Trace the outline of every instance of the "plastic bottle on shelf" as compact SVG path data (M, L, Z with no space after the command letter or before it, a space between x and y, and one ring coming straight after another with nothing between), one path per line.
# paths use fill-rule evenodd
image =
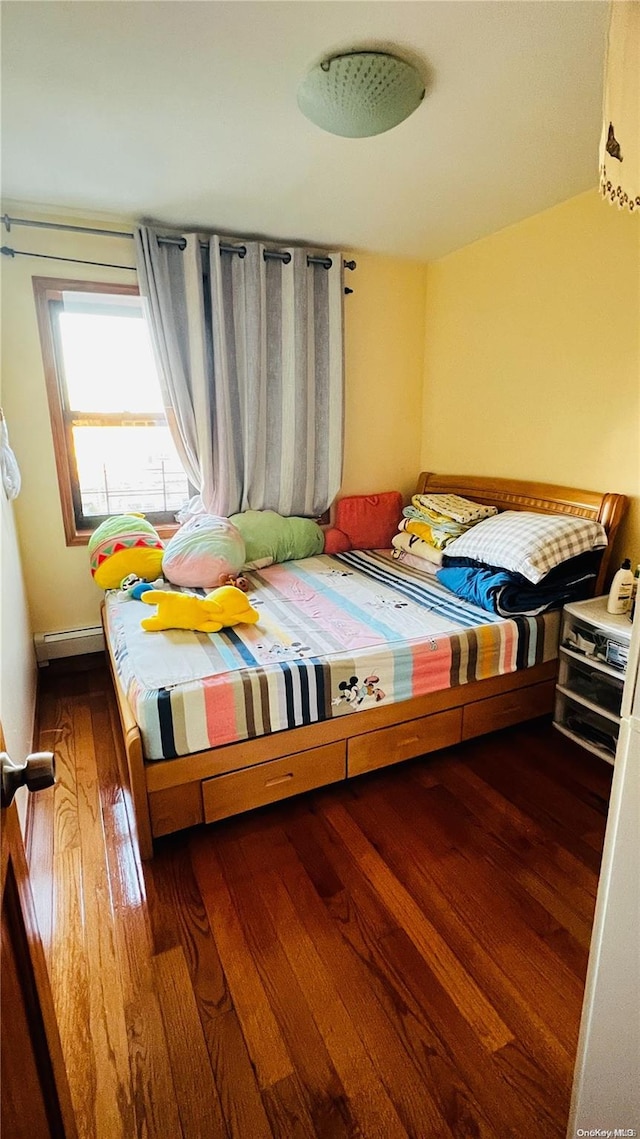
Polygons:
M625 614L630 606L634 576L631 570L631 559L626 558L614 576L607 603L607 611L612 614Z
M632 623L634 619L635 609L637 602L638 592L640 585L640 564L638 564L634 576L632 586L629 613L629 618Z

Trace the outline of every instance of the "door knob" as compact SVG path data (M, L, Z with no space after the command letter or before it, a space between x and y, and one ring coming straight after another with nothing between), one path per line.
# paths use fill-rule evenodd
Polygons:
M26 785L30 792L34 792L52 786L55 782L55 758L53 752L38 752L30 754L22 765L15 764L6 752L0 752L1 796L1 807L8 807L11 803L17 790L21 786Z

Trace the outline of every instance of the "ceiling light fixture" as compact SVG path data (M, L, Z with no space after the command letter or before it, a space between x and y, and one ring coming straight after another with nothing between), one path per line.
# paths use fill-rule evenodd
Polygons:
M303 114L312 122L328 132L345 137L369 137L385 132L399 124L415 111L425 95L425 85L416 68L402 59L388 53L371 51L355 51L328 58L316 65L301 82L298 89L298 105Z

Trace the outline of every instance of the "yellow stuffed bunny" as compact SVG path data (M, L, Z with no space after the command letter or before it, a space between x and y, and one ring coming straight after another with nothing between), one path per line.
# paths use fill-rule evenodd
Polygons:
M151 589L142 594L140 600L146 604L158 606L157 614L141 621L142 628L148 631L159 631L167 629L185 629L209 633L218 631L222 628L242 623L254 624L259 620L259 614L251 605L242 591L232 586L223 586L214 590L203 598L179 592L155 590Z

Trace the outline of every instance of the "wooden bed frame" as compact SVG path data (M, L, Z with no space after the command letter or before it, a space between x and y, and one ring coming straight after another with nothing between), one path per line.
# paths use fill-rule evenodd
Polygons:
M144 860L153 856L153 838L203 822L211 822L302 792L445 747L467 739L552 711L557 660L509 674L471 683L397 703L168 760L145 762L139 729L118 678L105 627L105 636L125 745L141 855ZM547 513L564 513L601 521L609 538L594 592L602 594L614 537L626 508L626 497L533 482L421 473L416 490L455 493L505 509L524 509Z

